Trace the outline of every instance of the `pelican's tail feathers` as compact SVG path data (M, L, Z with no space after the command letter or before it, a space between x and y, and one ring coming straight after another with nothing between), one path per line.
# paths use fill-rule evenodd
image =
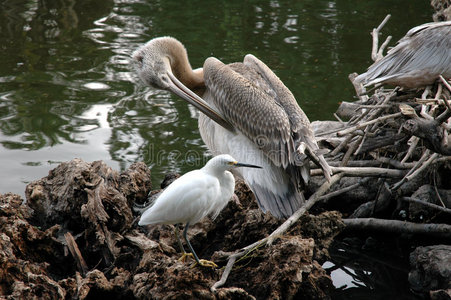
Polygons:
M287 218L291 216L294 212L298 210L305 201L303 193L297 190L294 186L290 185L288 192L282 195L275 194L271 189L271 187L267 187L255 184L250 187L256 197L259 206L261 210L265 213L269 211L274 217L279 218Z

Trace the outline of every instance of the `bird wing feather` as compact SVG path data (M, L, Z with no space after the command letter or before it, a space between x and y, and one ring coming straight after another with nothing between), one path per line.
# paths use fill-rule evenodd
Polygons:
M304 153L299 153L298 148L302 142L306 145L310 153L315 156L319 149L314 137L309 120L297 103L293 95L277 76L261 61L252 55L246 55L243 64L237 64L226 65L215 58L211 57L204 62L204 75L205 83L211 93L214 104L231 124L256 144L275 165L289 169L293 179L298 182L301 176L307 183L309 171L308 162L304 162L305 157ZM331 172L322 155L320 159L316 159L325 170L326 178ZM297 165L302 168L293 168Z
M440 74L446 77L451 77L451 21L446 22L424 24L413 28L402 38L397 43L397 45L387 52L386 56L369 67L367 71L355 78L357 82L362 82L367 86L379 83L386 83L411 87L420 86L432 83Z
M274 101L273 97L256 86L256 82L254 82L235 71L229 66L224 64L215 58L209 57L204 64L204 77L206 85L210 91L214 104L232 125L255 143L278 166L287 166L291 158L286 154L294 152L294 145L291 135L290 121L284 109Z
M140 225L161 223L172 224L190 222L192 225L210 213L210 209L212 205L211 201L217 198L217 194L219 190L219 184L218 179L210 175L204 173L199 170L195 170L185 174L176 180L164 190L162 194L156 199L154 205L143 213L140 220Z

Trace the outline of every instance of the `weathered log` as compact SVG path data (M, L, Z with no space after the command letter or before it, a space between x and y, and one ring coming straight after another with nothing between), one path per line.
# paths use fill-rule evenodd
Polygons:
M363 122L349 128L342 130L341 130L336 134L339 136L343 136L353 132L359 129L361 129L365 127L366 126L374 124L379 122L398 117L402 115L401 112L383 116L376 119L370 120L372 121Z
M447 145L443 143L443 130L440 125L440 123L436 120L414 119L410 119L403 124L402 129L408 134L416 136L420 138L425 142L425 146L429 149L437 153L445 155L451 155L451 144L447 144Z
M446 239L451 240L451 225L445 224L421 224L402 221L370 218L361 218L357 219L343 219L344 224L346 225L345 230L373 231L386 232L396 234L417 234L433 236Z
M339 117L344 118L350 119L351 117L355 116L356 113L360 106L358 103L342 101L336 111L336 113Z

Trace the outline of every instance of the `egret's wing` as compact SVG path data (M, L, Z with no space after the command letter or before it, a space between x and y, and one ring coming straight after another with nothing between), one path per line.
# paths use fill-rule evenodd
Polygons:
M199 170L195 170L187 173L177 179L163 191L152 206L142 214L139 224L143 225L161 223L171 224L191 222L193 224L207 215L210 211L212 200L216 199L219 188L219 184L218 179Z

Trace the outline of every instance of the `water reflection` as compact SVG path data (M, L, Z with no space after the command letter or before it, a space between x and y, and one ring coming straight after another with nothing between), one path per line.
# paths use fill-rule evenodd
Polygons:
M422 295L416 295L411 292L407 278L409 270L409 266L408 257L403 257L402 241L398 240L388 241L385 235L381 241L373 238L369 238L365 241L355 238L337 238L334 242L329 250L333 262L327 262L322 265L331 276L336 289L332 295L333 299L423 299Z

